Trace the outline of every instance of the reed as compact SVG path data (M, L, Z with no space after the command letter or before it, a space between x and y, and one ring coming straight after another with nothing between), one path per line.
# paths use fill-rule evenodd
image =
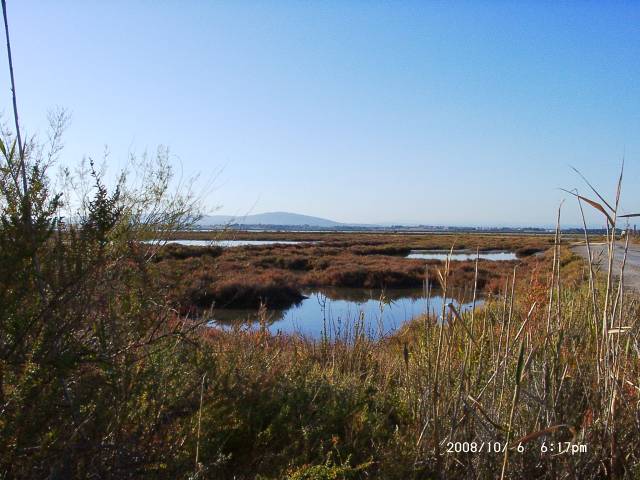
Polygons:
M167 273L155 267L173 261L194 270L193 292L206 291L214 284L253 289L236 278L210 278L216 262L277 262L276 249L225 251L210 249L184 252L180 249L153 252L138 277L131 274L132 259L117 248L91 296L95 302L75 301L73 318L60 313L61 322L96 315L94 331L78 320L68 340L78 343L79 359L97 345L108 352L66 367L63 354L20 363L4 361L0 426L0 471L7 477L26 478L35 471L45 479L53 461L57 474L69 477L120 477L131 471L157 478L177 478L193 471L192 478L264 479L379 478L632 478L639 473L640 439L637 434L640 365L638 361L640 302L624 285L624 254L620 265L607 257L603 269L590 257L586 263L572 253L558 227L547 251L495 271L494 290L486 291L483 304L465 312L452 301L435 314L428 312L391 335L380 335L378 322L359 315L343 320L326 315L321 339L269 334L269 305L261 304L258 330L241 324L229 329L209 328L201 319L172 308L171 290L155 289ZM469 292L475 300L482 290L484 263L476 257L475 263L419 263L415 274L428 298L434 291L450 299ZM293 248L282 265L311 266L311 270L282 268L278 278L262 271L255 284L264 290L313 273L323 256L300 263L301 250ZM616 237L617 212L607 210L609 256L629 248ZM393 260L377 254L356 256L369 267ZM48 359L55 358L55 369L66 368L64 388L58 384ZM380 295L380 315L387 309L387 299ZM596 202L579 195L578 206ZM122 279L113 282L114 265ZM341 257L355 263L355 253ZM138 245L126 240L136 254ZM464 272L465 285L455 272Z
M372 440L364 451L355 449L350 440L340 444L342 455L359 465L374 461L360 472L362 477L395 478L445 477L450 478L504 478L543 477L616 478L633 477L640 459L640 440L635 433L640 367L637 356L639 300L635 295L624 288L624 256L619 269L613 259L616 248L629 248L616 242L616 210L610 212L609 253L605 271L599 271L590 257L579 281L572 277L577 261L561 240L559 209L553 250L539 260L539 267L523 274L514 267L499 296L489 299L481 308L462 313L452 304L443 307L438 317L427 316L412 323L391 337L373 342L360 335L335 337L322 345L332 353L318 364L314 357L315 341L295 339L298 365L302 360L307 370L328 368L333 382L350 381L354 389L368 385L376 391L366 397L379 405L374 421L392 422L379 430L389 435L384 441ZM363 428L345 417L333 435L353 439L354 429ZM435 271L445 297L450 292L448 260ZM284 371L297 370L287 363L286 350L281 350ZM494 449L482 454L456 449ZM428 274L424 294L430 291ZM585 243L592 242L585 228ZM578 198L580 208L585 197Z

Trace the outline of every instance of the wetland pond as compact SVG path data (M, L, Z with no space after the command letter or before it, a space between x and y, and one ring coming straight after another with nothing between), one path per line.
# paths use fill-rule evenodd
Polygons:
M298 241L276 240L199 240L177 239L163 242L160 240L150 240L145 243L156 243L175 244L187 246L218 246L224 248L247 246L314 244L318 241ZM464 250L453 251L451 254L448 250L422 250L416 249L410 251L405 258L414 259L445 261L450 255L451 261L475 261L477 253ZM515 252L495 250L497 251L487 251L479 253L479 260L500 261L509 261L518 260Z
M154 243L175 244L187 246L219 246L223 248L246 246L280 245L305 244L315 243L317 242L294 241L268 240L185 240L176 239L178 240L166 240L168 241L154 240L149 241L146 243Z
M388 289L384 291L377 289L351 288L328 288L311 290L304 292L306 299L285 310L266 310L267 329L273 334L298 334L308 338L318 339L326 335L333 339L346 339L353 334L355 324L360 323L363 333L370 338L381 338L392 333L408 321L428 312L440 317L443 303L443 297L431 294L430 298L425 298L423 288ZM219 309L214 310L210 325L223 328L232 328L235 324L248 324L257 329L259 314L258 310ZM472 307L471 303L460 304L455 300L447 299L446 303L452 301L458 310L466 311ZM483 302L477 299L476 307Z
M500 261L510 261L517 260L517 256L514 252L504 251L489 251L481 252L477 255L475 252L465 251L454 251L451 253L445 250L412 250L405 258L444 261L450 256L451 261L475 261L477 256L479 256L479 260Z

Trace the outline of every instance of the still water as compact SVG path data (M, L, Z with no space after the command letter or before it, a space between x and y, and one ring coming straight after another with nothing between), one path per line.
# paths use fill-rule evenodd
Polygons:
M405 258L445 261L450 256L452 261L475 261L477 255L473 252L463 251L453 251L449 256L450 251L440 250L413 250ZM506 261L517 260L517 256L514 252L500 251L490 251L486 252L479 252L479 260L500 261Z
M299 334L311 338L321 338L324 334L333 339L343 339L353 333L354 323L362 321L363 332L371 338L379 338L390 334L406 322L427 312L440 316L444 298L438 296L424 297L423 289L395 289L383 291L358 288L334 288L305 292L306 298L299 303L285 310L267 310L267 327L271 333ZM229 328L240 323L246 323L258 327L258 311L251 310L219 309L214 311L211 323L220 327ZM470 303L459 305L458 301L453 301L458 309L464 311L471 307ZM446 304L452 300L447 298ZM477 306L482 302L476 301Z
M314 242L286 241L274 240L169 240L165 242L158 240L154 240L147 243L157 243L176 244L188 246L219 246L225 248L243 246L255 246L281 244L284 245L290 244L311 243L316 243Z

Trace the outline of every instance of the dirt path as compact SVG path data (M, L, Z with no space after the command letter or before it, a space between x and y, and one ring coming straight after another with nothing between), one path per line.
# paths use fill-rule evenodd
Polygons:
M640 291L640 246L636 245L629 245L625 264L624 277L624 282L626 286L634 289ZM601 271L605 271L607 267L608 257L607 246L603 243L591 243L591 252L594 263L594 265L598 265ZM619 275L621 265L624 255L624 243L618 242L616 246L614 260L614 274ZM583 243L572 245L572 251L586 259L588 258L586 245Z

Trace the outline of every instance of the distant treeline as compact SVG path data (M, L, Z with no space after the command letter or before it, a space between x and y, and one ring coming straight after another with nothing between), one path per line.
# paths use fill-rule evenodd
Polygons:
M280 231L301 232L364 232L441 233L477 233L488 234L492 233L509 234L551 234L556 230L551 228L531 227L467 227L445 226L429 226L425 225L413 226L373 226L347 225L336 227L323 227L311 225L277 225L255 224L236 224L223 225L203 225L195 226L193 230L223 230L227 229L243 231L271 231L276 232ZM584 234L584 229L578 228L565 228L560 231L565 234ZM603 235L607 233L606 229L588 229L587 233L591 235ZM617 227L616 234L621 234L624 230Z

